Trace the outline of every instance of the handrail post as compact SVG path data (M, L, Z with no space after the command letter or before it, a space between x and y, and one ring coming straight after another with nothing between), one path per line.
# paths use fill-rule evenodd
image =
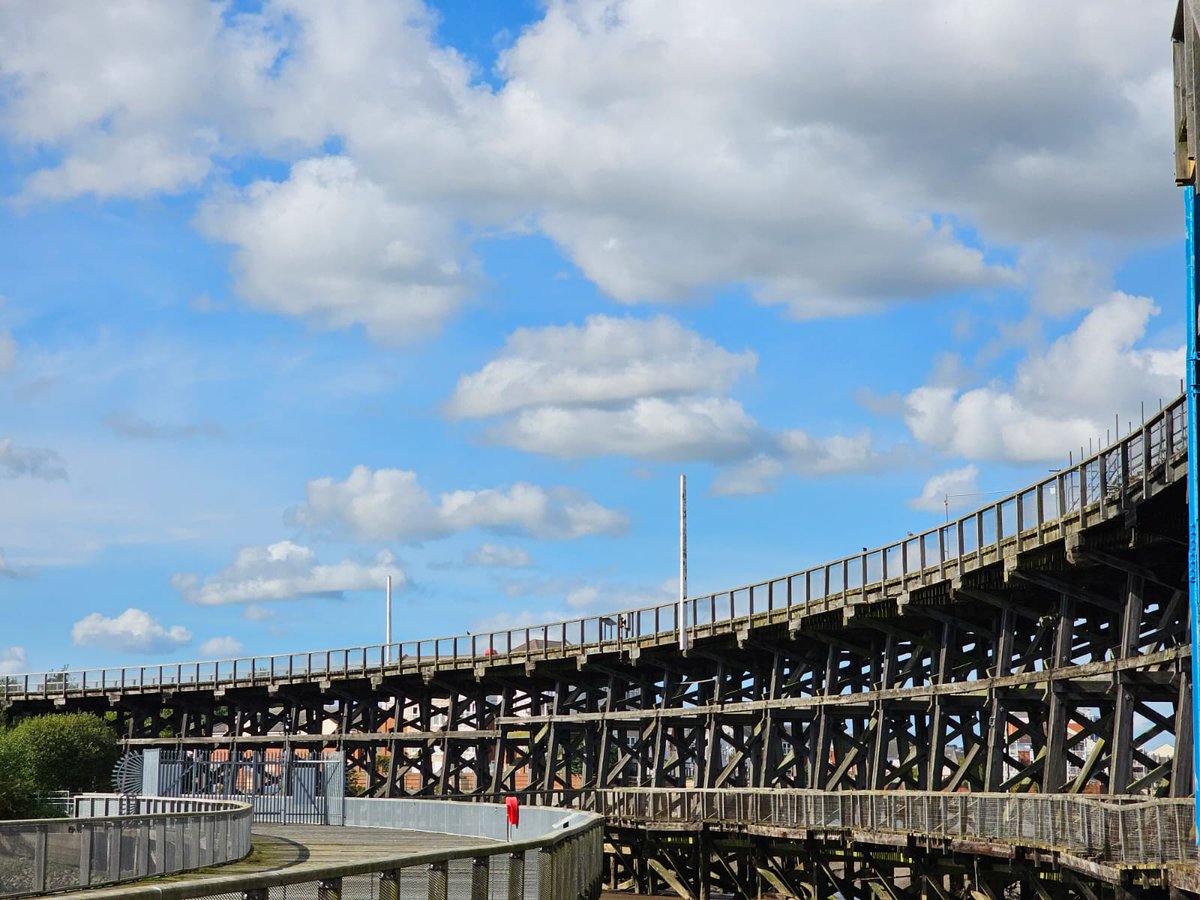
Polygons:
M489 859L486 855L472 858L470 900L489 900Z
M399 900L400 874L400 870L389 870L381 873L379 884L379 900Z
M440 860L429 864L427 872L428 886L428 900L448 900L448 866L446 861Z

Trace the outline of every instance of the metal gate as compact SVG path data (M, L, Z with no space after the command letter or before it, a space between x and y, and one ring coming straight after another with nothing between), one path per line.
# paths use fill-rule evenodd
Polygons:
M146 792L164 796L240 799L253 804L256 821L296 824L342 825L345 790L345 762L342 754L327 756L303 755L292 750L227 751L202 749L198 750L147 750L145 756ZM156 776L157 786L147 783Z

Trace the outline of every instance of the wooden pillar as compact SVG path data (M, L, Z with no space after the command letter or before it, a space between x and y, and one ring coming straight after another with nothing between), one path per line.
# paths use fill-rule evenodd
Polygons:
M1133 723L1136 695L1130 683L1128 674L1119 672L1116 676L1116 695L1108 790L1109 794L1123 794L1127 792L1132 778L1133 737ZM1125 601L1122 616L1119 643L1115 649L1118 659L1125 659L1137 654L1143 614L1143 596L1144 582L1141 576L1130 574L1126 578Z

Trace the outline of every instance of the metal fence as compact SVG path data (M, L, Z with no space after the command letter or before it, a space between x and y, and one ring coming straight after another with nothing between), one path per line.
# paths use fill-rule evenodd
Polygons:
M305 865L302 870L288 869L144 886L128 886L99 898L175 900L209 896L226 900L409 900L590 900L599 896L603 871L603 817L571 809L522 808L520 833L535 832L533 838L504 842L490 840L488 834L503 835L504 808L497 804L461 804L442 801L375 800L347 799L347 824L434 830L486 838L475 845L455 850L430 851L368 861L330 865Z
M255 820L291 824L341 825L345 792L345 763L343 753L324 755L298 753L291 749L276 752L248 751L231 754L224 751L151 749L143 752L143 788L147 794L176 797L237 799L252 803Z
M247 803L150 797L129 798L116 795L83 795L74 799L78 818L0 821L0 898L31 896L46 892L113 884L160 874L180 872L239 859L249 853L252 810Z
M1126 864L1151 864L1197 860L1192 799L1172 799L1125 802L1071 795L894 791L830 792L793 790L649 789L629 788L542 797L541 801L570 801L613 818L653 822L720 822L783 827L809 831L850 830L893 832L1041 847Z
M688 599L682 625L696 638L742 620L777 621L808 612L819 612L884 594L891 596L942 580L1120 514L1134 498L1146 495L1150 485L1169 477L1169 468L1186 457L1186 403L1182 396L1107 447L1033 485L967 515L901 541L767 581ZM0 678L0 698L50 697L175 685L209 686L270 684L291 680L412 670L441 665L476 665L578 654L583 647L609 652L644 642L665 642L677 635L677 604L671 603L518 629L400 643L225 660L15 675Z

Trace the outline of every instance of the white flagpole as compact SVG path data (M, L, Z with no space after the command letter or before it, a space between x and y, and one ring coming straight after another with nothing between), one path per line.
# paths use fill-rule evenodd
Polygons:
M385 661L390 662L391 655L392 633L392 576L388 575L386 579L386 614L385 637Z
M680 542L679 597L677 611L677 623L679 646L681 650L686 650L688 646L688 634L686 626L687 590L687 530L686 507L686 475L680 474Z

